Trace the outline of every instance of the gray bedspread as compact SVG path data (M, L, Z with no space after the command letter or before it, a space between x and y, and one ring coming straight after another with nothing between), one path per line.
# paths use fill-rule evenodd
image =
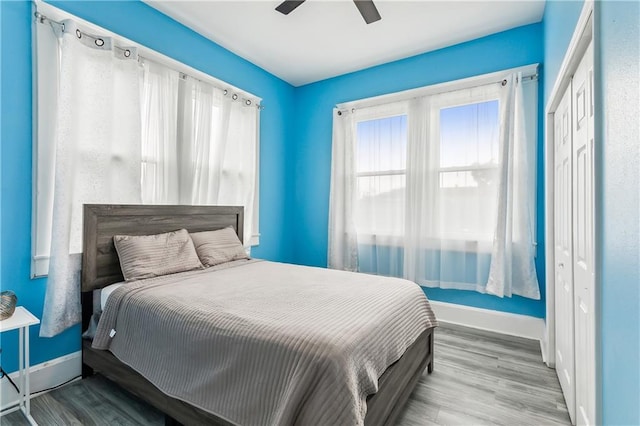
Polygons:
M242 260L201 271L194 271L129 283L112 292L102 314L93 344L95 349L108 349L120 360L137 371L165 393L239 425L363 425L366 412L366 398L377 391L378 379L387 368L398 359L423 331L438 324L423 292L418 285L406 280L263 261Z

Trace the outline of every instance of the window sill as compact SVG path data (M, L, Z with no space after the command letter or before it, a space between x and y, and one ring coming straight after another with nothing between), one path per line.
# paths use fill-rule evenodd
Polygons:
M31 264L31 279L34 279L48 276L49 264L49 256L39 255L41 256L33 256Z
M429 239L422 244L426 249L435 250L441 250L462 252L483 253L491 253L492 249L492 241L488 240L473 240L451 239L438 240L434 239ZM403 238L398 236L364 235L359 235L357 238L358 244L367 245L373 245L397 248L399 249L404 247L404 243Z
M260 241L260 235L259 233L257 234L252 235L249 241L249 246L254 247L259 245Z

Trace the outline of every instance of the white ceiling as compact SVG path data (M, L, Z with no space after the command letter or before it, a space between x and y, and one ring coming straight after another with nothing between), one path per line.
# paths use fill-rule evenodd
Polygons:
M222 46L288 82L294 86L298 86L452 45L519 26L541 21L544 9L544 0L479 1L425 0L420 1L374 0L382 17L380 21L366 25L352 0L308 0L287 16L274 10L281 1L232 1L146 0L148 4Z

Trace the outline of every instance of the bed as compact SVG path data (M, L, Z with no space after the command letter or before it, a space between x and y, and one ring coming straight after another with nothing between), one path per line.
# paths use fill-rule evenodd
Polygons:
M94 292L112 284L123 281L119 260L113 244L113 235L151 235L183 228L191 232L215 230L230 226L234 228L241 241L243 236L243 207L201 206L164 206L84 205L84 242L82 280L82 294L83 330L89 326L96 302L99 298ZM236 420L213 412L197 402L185 402L181 396L170 396L150 382L149 370L142 374L131 366L136 363L129 360L122 362L109 350L94 349L90 340L82 340L83 378L97 372L159 409L166 414L168 424L196 425L201 424L235 424ZM396 358L392 353L383 370L378 369L376 390L366 397L366 414L363 424L370 425L393 424L426 367L430 374L433 370L433 326L416 328L415 334ZM323 274L349 274L341 271L322 272L325 269L301 270L305 268L265 262L249 261L232 270L235 266L216 271L188 274L179 285L195 280L194 275L217 274L214 281L223 283L227 275L252 272L248 276L278 274L284 275L317 274L316 279L319 284L325 279ZM301 424L314 417L306 417L303 408L293 407L283 419L289 419L285 423ZM151 355L151 351L137 351L136 357L159 358ZM373 282L379 278L357 274L358 281L366 278ZM158 279L161 285L176 285L168 279ZM305 396L300 404L311 405L312 397ZM319 404L334 404L330 398L325 397ZM270 386L276 387L282 381L277 378ZM158 384L157 377L151 377L154 383ZM315 333L320 332L322 327L316 327ZM165 391L166 383L160 385ZM182 343L183 347L191 345Z

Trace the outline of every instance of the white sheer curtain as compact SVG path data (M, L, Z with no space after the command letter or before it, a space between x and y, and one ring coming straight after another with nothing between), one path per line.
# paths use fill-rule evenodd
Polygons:
M357 234L359 267L360 271L395 276L403 276L403 239L405 232L406 193L407 131L407 102L396 103L356 110L353 114L356 121L356 157L355 176L356 199L354 212L355 216L355 230Z
M55 135L55 147L53 209L50 267L40 336L50 337L80 321L79 289L82 245L82 204L95 202L140 203L140 95L138 67L135 48L115 46L110 38L88 34L75 26L74 21L64 21L64 31L60 36L60 68L57 82L59 89Z
M152 204L178 204L179 200L178 147L177 128L178 120L178 100L179 72L147 60L142 60L143 74L141 88L141 109L142 119L141 144L142 166L141 172L142 198L143 203Z
M328 263L331 268L384 274L395 276L402 275L402 247L405 217L405 184L407 103L402 102L351 111L335 111L333 130L334 136L330 206Z
M218 196L222 166L222 157L226 143L226 127L229 121L228 116L224 117L222 106L224 98L224 93L210 85L190 78L181 81L180 105L181 111L181 122L180 136L182 142L180 148L181 182L180 200L182 204L218 204Z
M244 231L244 244L248 249L256 232L257 198L257 176L258 168L257 121L258 109L253 105L247 105L244 101L234 100L232 95L228 94L224 99L222 113L223 120L228 119L228 124L221 125L226 131L224 148L221 153L222 163L220 179L218 187L218 205L238 205L245 206Z
M254 219L257 209L257 135L258 110L255 105L226 90L219 89L205 82L183 75L163 65L144 59L142 81L142 200L146 203L201 205L241 205L245 207L245 245L250 245L256 223Z
M192 205L241 205L245 207L244 244L249 247L254 230L257 201L257 132L258 110L255 105L205 82L183 75L164 66L144 59L142 85L142 198L147 203L170 203Z
M535 252L534 219L531 212L532 188L535 188L535 173L531 173L535 165L533 154L530 148L531 142L527 141L522 73L507 77L501 101L500 162L497 208L497 220L493 243L487 292L501 297L515 294L534 299L541 299L534 261Z
M207 83L188 77L180 81L181 87L179 97L179 158L180 204L191 204L245 205L245 221L244 226L245 246L249 245L253 232L257 193L256 188L257 158L257 109L254 104L249 105L226 91L218 89Z
M355 120L353 114L334 111L332 156L329 217L328 252L328 266L332 268L353 271L358 271L358 248L357 235L355 229L355 215L356 189L355 162L356 148L355 144L356 136Z
M407 226L405 230L404 276L423 286L485 292L490 258L491 242L496 221L496 207L499 129L498 105L502 90L499 84L491 84L414 99L411 104L409 132L407 175Z
M328 265L333 268L404 277L424 286L487 292L501 297L516 294L536 299L540 297L535 273L533 220L535 185L535 140L526 137L524 100L515 76L510 76L503 84L494 83L367 108L336 112L334 116L334 129L329 227ZM530 107L536 113L535 101Z

